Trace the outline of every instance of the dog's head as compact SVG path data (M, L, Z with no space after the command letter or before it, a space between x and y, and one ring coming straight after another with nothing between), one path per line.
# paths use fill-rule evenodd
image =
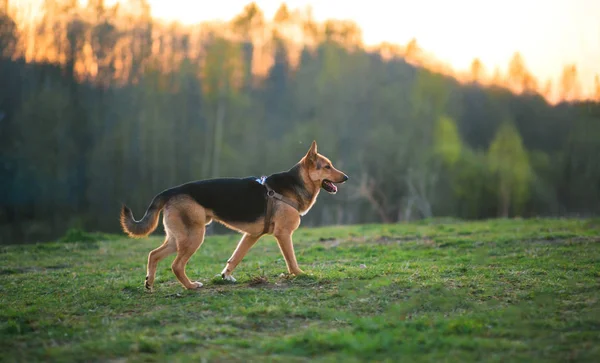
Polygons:
M313 141L310 148L307 153L302 159L301 162L304 168L305 168L310 179L314 184L331 194L337 193L337 188L336 183L343 183L348 180L348 176L334 167L329 159L322 155L318 154L316 141Z

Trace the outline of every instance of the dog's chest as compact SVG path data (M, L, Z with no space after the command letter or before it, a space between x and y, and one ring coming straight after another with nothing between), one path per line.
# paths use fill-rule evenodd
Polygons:
M304 211L300 212L301 217L302 216L304 216L308 213L315 203L317 199L317 197L320 191L318 190L314 196L312 198L309 205Z

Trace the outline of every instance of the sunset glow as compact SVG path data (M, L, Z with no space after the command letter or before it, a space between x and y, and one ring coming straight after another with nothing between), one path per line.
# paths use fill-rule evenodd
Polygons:
M291 8L301 8L311 6L315 19L319 21L332 18L353 20L361 27L365 44L374 45L385 41L405 45L414 37L423 49L458 71L467 71L475 57L483 62L485 71L491 76L497 68L504 74L511 58L516 51L520 52L528 68L542 84L548 79L557 85L564 66L568 64L576 64L584 96L593 94L595 73L600 75L600 0L516 0L496 1L458 0L454 1L432 0L391 2L383 0L356 2L337 0L320 1L308 0L289 0L285 3ZM216 19L229 20L247 4L249 0L231 0L219 2L176 0L150 0L153 16L167 20L174 20L187 24ZM258 0L257 5L264 11L266 18L271 18L282 2L277 0Z
M310 6L314 20L321 22L327 19L342 19L355 21L362 30L364 45L374 46L383 42L405 45L412 39L416 39L420 48L438 62L451 68L457 75L468 72L475 57L482 61L484 77L491 79L494 74L506 74L510 60L517 51L521 54L527 68L537 80L540 89L550 80L555 92L565 66L575 64L581 88L581 98L593 97L597 91L594 79L600 72L600 0L516 0L494 1L458 0L454 1L432 0L394 2L379 0L353 2L338 0L319 1L311 0L289 0L285 2L290 9L305 9ZM241 12L250 0L206 1L176 0L149 0L153 17L169 22L174 21L186 25L215 20L228 21ZM277 0L259 0L255 2L264 13L266 18L271 19L283 1ZM12 0L10 5L35 13L36 4L41 4L43 0ZM105 4L113 4L116 0L107 0Z

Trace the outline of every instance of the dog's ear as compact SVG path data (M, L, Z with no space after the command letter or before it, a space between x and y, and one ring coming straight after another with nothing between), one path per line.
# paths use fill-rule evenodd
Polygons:
M316 162L317 158L317 152L318 154L316 141L313 140L312 144L305 157L306 160L310 162Z

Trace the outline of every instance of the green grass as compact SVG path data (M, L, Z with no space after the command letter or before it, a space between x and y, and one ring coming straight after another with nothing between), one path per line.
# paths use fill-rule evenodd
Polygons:
M600 220L541 219L537 220L504 220L479 222L433 221L407 225L371 225L298 230L294 238L299 265L308 274L295 278L280 276L286 267L273 238L265 237L255 246L234 273L239 282L231 285L216 278L235 247L239 236L209 236L187 266L188 277L206 284L200 291L184 291L170 270L171 257L160 263L153 293L143 289L147 254L163 241L159 236L140 240L74 233L59 242L32 245L0 247L0 356L2 361L83 361L240 361L400 361L508 361L531 362L600 361Z

